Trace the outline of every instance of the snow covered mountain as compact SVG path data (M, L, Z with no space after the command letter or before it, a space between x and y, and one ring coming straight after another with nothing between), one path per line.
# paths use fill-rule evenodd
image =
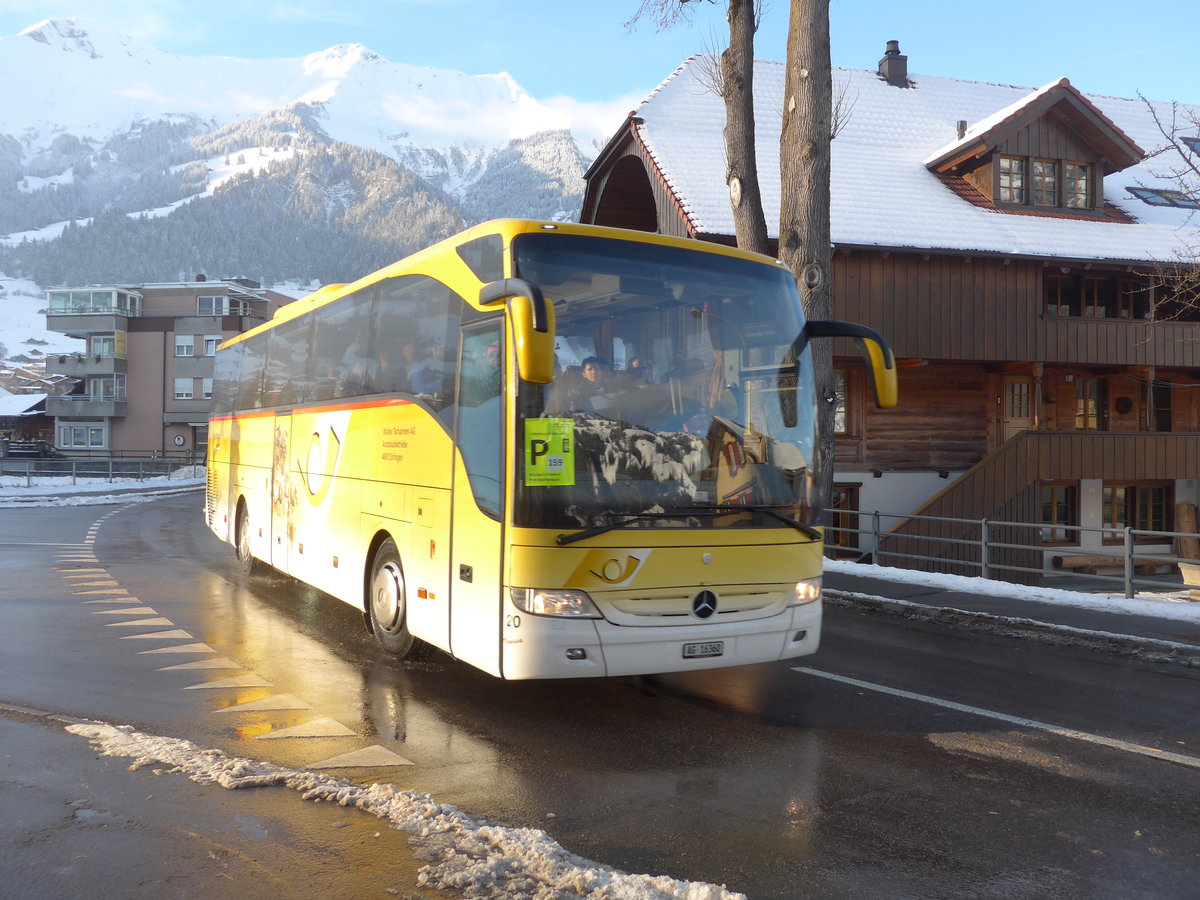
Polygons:
M0 106L0 273L43 284L176 279L190 271L271 281L346 281L467 224L502 215L565 219L577 217L587 160L562 113L529 96L507 73L481 76L391 62L359 44L335 46L298 59L247 60L165 54L92 20L52 19L0 40L0 81L7 99Z

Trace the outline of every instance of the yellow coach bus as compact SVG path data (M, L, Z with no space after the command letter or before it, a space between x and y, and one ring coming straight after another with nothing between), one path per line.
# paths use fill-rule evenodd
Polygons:
M644 674L756 663L804 655L817 650L821 623L822 532L813 525L823 502L810 470L819 448L809 338L854 337L867 351L880 406L895 405L896 379L891 353L878 333L846 322L805 322L793 276L773 259L708 243L576 224L499 220L480 225L347 285L332 285L280 309L272 320L223 344L216 353L205 518L217 537L233 545L245 570L265 564L359 608L382 649L403 656L417 638L496 676L512 679Z

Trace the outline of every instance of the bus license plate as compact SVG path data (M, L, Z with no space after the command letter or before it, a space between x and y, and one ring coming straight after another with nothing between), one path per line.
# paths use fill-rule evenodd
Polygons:
M683 658L696 658L715 657L723 655L724 641L713 641L709 642L688 643L683 645Z

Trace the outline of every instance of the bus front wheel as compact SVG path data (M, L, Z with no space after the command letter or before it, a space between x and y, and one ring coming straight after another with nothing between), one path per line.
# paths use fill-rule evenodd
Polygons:
M259 565L250 548L250 524L247 504L243 501L238 504L235 528L235 551L241 570L248 575L258 571Z
M405 656L412 647L413 638L407 627L407 609L405 581L398 551L392 538L387 538L380 544L373 558L367 603L367 608L371 629L379 645L390 654L400 657Z

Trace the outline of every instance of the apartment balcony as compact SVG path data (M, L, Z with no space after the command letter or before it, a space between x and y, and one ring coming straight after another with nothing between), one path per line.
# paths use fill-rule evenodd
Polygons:
M55 397L48 397L46 401L46 415L58 418L109 418L126 416L127 403L124 399L119 400L110 395L98 396L68 394Z
M85 338L92 334L103 333L128 332L129 313L118 310L90 310L92 311L70 313L62 312L49 312L46 317L46 330L62 333L71 337Z
M128 374L128 361L123 357L69 353L71 354L49 355L45 358L46 373L52 375L62 375L79 378L120 374Z

